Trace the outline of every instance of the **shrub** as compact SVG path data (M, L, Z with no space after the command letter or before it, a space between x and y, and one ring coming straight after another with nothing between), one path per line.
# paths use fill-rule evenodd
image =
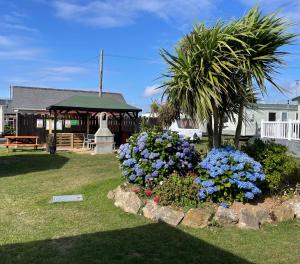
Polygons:
M197 194L199 190L199 186L194 182L195 177L189 176L182 177L177 174L173 174L168 178L161 182L161 184L154 188L154 191L160 199L160 204L165 205L173 205L185 207L186 206L191 206L196 207L199 202L197 198Z
M231 202L235 200L239 201L250 200L254 199L255 196L260 194L261 190L257 187L257 183L265 180L265 176L262 170L262 167L260 163L255 161L246 154L233 148L233 147L228 146L224 148L214 149L209 152L207 156L200 164L199 169L200 176L195 179L195 183L199 185L200 189L197 195L200 200L211 200L215 202Z
M266 176L266 183L262 187L266 190L272 193L278 192L286 185L294 181L298 171L297 164L294 158L287 155L288 148L285 146L271 142L263 142L262 140L256 139L253 144L248 144L242 147L243 151L244 151L250 156L261 163Z
M9 124L7 125L5 125L4 128L4 134L7 135L15 135L15 131L13 126Z
M188 140L178 135L178 133L169 131L165 132L161 132L150 130L133 136L129 139L129 143L120 146L118 153L118 158L121 164L123 174L130 182L150 185L155 185L164 178L168 176L175 171L180 175L184 175L189 171L193 170L197 162L197 155L193 144L190 144Z

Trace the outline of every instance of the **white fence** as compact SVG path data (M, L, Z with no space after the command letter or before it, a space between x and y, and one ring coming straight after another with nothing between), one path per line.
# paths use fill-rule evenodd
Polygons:
M300 140L300 121L292 121L282 122L278 121L270 122L262 121L261 124L261 138L285 139L290 140Z

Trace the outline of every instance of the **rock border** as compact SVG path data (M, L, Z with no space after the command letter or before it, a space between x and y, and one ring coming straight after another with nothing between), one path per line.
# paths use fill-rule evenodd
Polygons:
M129 184L125 183L113 190L108 192L107 198L113 200L115 206L120 208L124 211L129 213L142 215L146 218L158 222L163 222L173 226L181 225L196 228L204 228L210 226L217 226L226 227L235 226L241 229L248 229L259 230L261 226L266 223L273 224L278 222L296 219L300 219L300 196L296 196L281 203L275 204L270 203L271 198L267 198L268 202L255 204L236 202L229 208L213 206L209 206L202 208L191 208L185 213L182 209L169 206L161 206L152 199L143 199L137 195L135 191L131 188Z

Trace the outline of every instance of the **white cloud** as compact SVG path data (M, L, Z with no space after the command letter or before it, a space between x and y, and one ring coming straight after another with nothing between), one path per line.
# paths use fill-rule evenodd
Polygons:
M25 14L14 11L10 12L10 13L0 16L0 25L1 29L13 30L31 32L38 32L38 30L36 28L32 27L30 27L24 24L24 19L26 19L29 17Z
M2 35L0 35L0 46L10 46L14 44L14 41L9 37Z
M86 69L82 67L72 66L61 66L57 67L51 67L46 70L53 73L72 74L81 73L85 71L86 71Z
M160 90L159 85L151 85L153 86L149 86L145 88L144 92L144 96L146 97L150 97L161 93L161 88Z
M18 49L6 50L0 50L0 60L33 60L37 58L37 56L41 54L43 50L39 49L29 48L20 49L22 48L16 48Z
M296 23L300 22L300 1L292 1L272 0L266 0L262 1L252 0L240 0L240 2L247 6L251 7L256 4L260 4L258 5L263 8L264 11L270 12L279 11L279 15L286 18L288 20L292 20L290 21Z
M40 57L43 52L43 50L32 45L32 43L36 40L29 36L28 35L28 31L33 32L37 30L26 26L23 22L23 20L28 18L26 14L20 13L16 11L12 11L0 16L0 60L36 60ZM27 32L20 32L20 30Z
M32 32L34 33L39 31L35 28L30 27L20 24L8 23L4 22L0 22L0 27L4 29L15 30L22 31Z
M142 15L146 13L153 15L167 21L177 23L183 23L187 21L193 22L199 15L204 16L210 14L214 7L213 0L156 0L109 0L79 1L74 2L70 0L56 1L53 2L53 3L57 16L67 20L76 21L84 24L107 28L124 26L132 24Z

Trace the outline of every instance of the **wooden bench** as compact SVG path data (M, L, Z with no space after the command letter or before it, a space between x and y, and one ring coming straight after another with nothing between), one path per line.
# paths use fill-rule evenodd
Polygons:
M31 144L15 143L8 143L10 144L5 143L4 146L5 144L6 148L13 147L33 147L35 151L36 149L37 151L37 148L41 145L37 144Z
M33 147L34 150L38 150L36 149L40 146L37 142L39 137L37 136L7 136L5 137L7 141L6 141L5 145L7 149L10 147L16 147L14 148L23 147Z

